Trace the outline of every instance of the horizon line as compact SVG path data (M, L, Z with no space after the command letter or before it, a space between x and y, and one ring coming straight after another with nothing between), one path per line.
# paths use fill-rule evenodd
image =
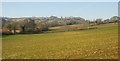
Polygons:
M118 16L119 15L114 15L109 18L100 18L88 19L85 18L80 16L60 16L53 15L49 16L27 16L15 17L4 16L0 16L1 17L14 18L23 18L36 17L42 17L46 18L49 17L54 16L58 18L63 18L74 17L78 17L82 18L86 20L92 20L99 19L106 20L104 19L109 19L114 16Z

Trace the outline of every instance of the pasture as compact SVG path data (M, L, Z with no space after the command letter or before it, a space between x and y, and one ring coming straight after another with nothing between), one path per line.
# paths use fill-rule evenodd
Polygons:
M118 24L110 23L112 24L106 24L96 25L97 29L85 30L70 31L66 32L43 33L41 34L25 34L9 35L5 36L3 35L2 39L3 47L3 51L2 49L3 55L3 59L117 59L118 57Z

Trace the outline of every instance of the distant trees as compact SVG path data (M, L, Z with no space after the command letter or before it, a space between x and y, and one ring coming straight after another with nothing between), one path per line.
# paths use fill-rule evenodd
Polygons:
M48 30L49 27L60 26L66 25L81 24L90 24L91 26L96 25L102 24L105 23L103 24L110 23L116 23L120 21L120 17L116 16L114 16L109 19L103 20L99 18L93 21L89 20L85 20L84 18L76 17L66 17L62 18L64 17L59 18L55 16L50 16L52 17L42 17L38 18L40 17L36 18L38 17L23 18L2 18L2 29L4 33L8 33L7 32L15 34L16 33L40 33ZM18 29L19 31L19 32L17 31Z
M106 19L106 21L105 19L103 23L105 23L105 24L110 22L110 19Z
M27 19L23 19L25 20L19 21L19 26L21 30L22 33L24 33L28 30L25 28L27 28L29 24L29 20Z
M96 19L95 22L97 25L102 24L102 19L98 18L100 19Z
M6 21L6 23L2 26L4 31L15 34L16 33L16 29L18 26L17 27L17 22L13 21ZM5 29L7 30L4 30Z
M36 31L37 25L39 24L36 24L34 19L28 18L24 19L23 21L19 21L19 26L22 31L20 32L23 33L35 33Z
M32 32L30 33L34 32L36 25L34 20L29 18L24 20L24 22L25 20L27 24L25 24L25 31L28 32Z
M97 25L101 24L112 23L116 23L120 22L120 17L116 16L114 16L109 19L107 19L103 20L99 18L93 21L88 20L90 21L87 20L87 22L94 24L98 24Z
M36 21L35 23L35 20L30 18L26 18L24 19L19 21L15 20L9 20L4 23L3 29L6 33L7 32L15 34L18 29L20 33L36 33L48 30L48 27L46 23L41 21Z
M41 21L37 21L39 22L36 22L36 31L38 32L47 31L48 29L48 28L47 24Z
M110 22L113 23L118 23L116 22L120 21L120 17L116 16L114 16L110 18Z

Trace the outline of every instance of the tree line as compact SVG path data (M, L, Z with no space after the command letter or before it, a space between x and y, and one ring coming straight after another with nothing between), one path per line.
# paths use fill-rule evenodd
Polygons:
M1 17L2 19L2 26L1 30L2 28L2 33L5 34L12 34L21 33L23 34L28 33L26 34L31 33L41 33L49 30L49 27L62 26L66 25L81 24L92 24L96 25L110 23L115 23L119 22L120 17L116 16L114 16L109 19L104 20L100 19L97 19L93 21L89 20L85 20L84 18L78 17L66 17L62 18L64 17L59 18L55 16L50 16L52 17L34 17L20 18L13 18Z

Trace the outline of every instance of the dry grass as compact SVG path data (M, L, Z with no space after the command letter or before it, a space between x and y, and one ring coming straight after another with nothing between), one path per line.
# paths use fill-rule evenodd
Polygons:
M97 26L98 28L99 29L88 30L80 31L62 32L51 33L39 34L33 34L17 35L3 36L3 58L6 59L11 58L18 59L22 58L27 59L25 58L38 59L50 59L48 58L55 59L59 59L63 58L68 59L79 59L83 58L88 59L114 59L118 58L118 31L117 24L106 24Z

